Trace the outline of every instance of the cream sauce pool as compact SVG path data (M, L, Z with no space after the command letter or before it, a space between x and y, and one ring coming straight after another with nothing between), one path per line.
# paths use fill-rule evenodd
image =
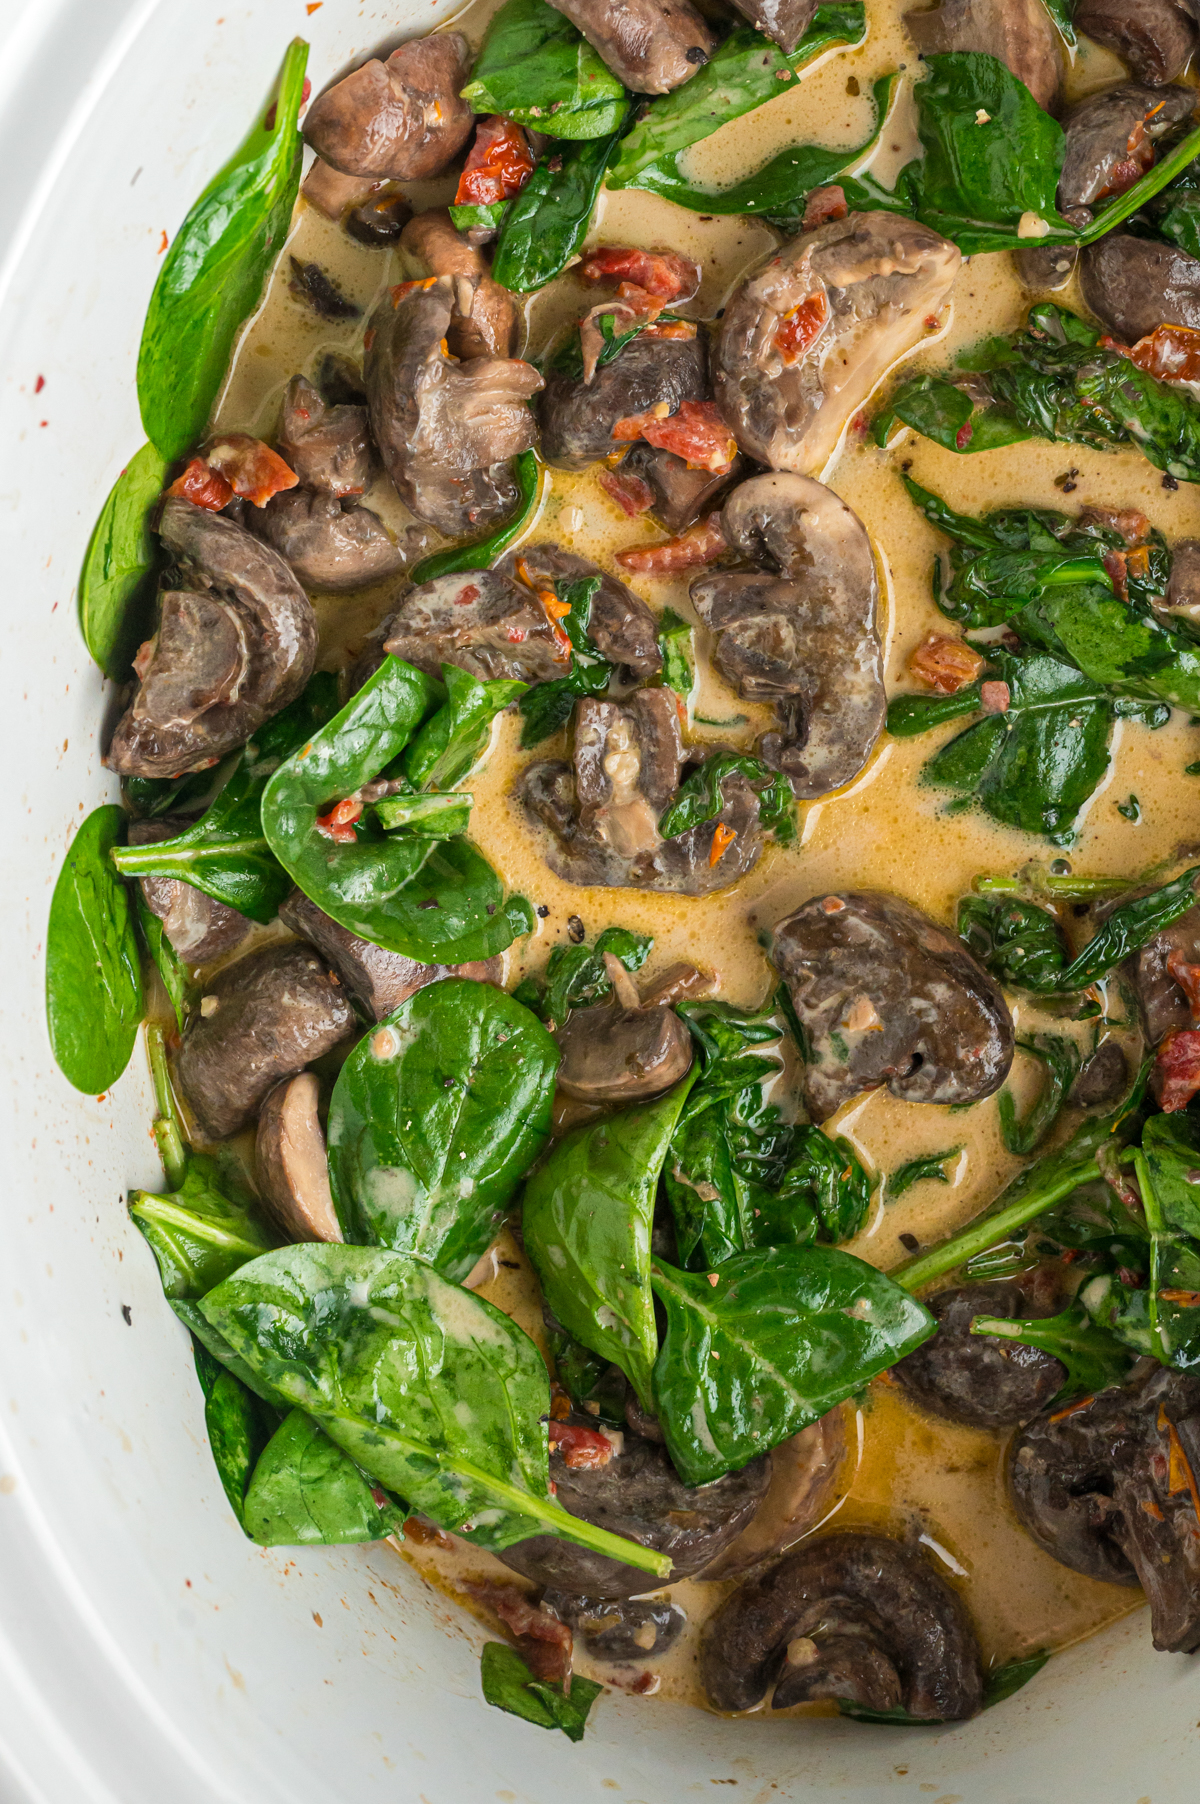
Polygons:
M956 727L906 742L884 738L867 768L844 792L800 807L800 843L771 850L737 886L703 900L572 886L550 873L511 794L522 761L516 719L503 718L487 766L473 777L472 836L509 885L545 910L535 934L508 954L508 983L542 966L576 914L590 937L611 923L654 934L651 970L683 957L716 974L723 997L748 1006L765 998L771 979L758 934L815 892L857 887L893 890L947 924L979 873L1012 873L1055 850L972 814L947 815L944 797L917 784L924 760ZM914 1410L885 1378L848 1412L848 1447L832 1519L919 1537L936 1566L966 1598L988 1666L1077 1641L1140 1605L1140 1594L1088 1580L1049 1559L1019 1527L1005 1493L1003 1435L940 1424ZM1006 505L1139 507L1171 540L1200 532L1200 495L1186 484L1173 491L1138 453L1029 442L976 457L958 457L908 433L887 453L851 430L825 478L865 522L879 566L889 689L906 685L904 663L918 642L944 624L928 593L937 537L904 495L900 467L968 513ZM940 1107L904 1104L882 1090L851 1101L829 1127L848 1136L869 1168L883 1173L920 1154L957 1146L946 1184L919 1182L894 1204L879 1206L851 1249L886 1270L904 1256L900 1234L933 1241L979 1212L1019 1168L1003 1148L995 1098L952 1118ZM323 266L365 313L347 329L321 321L289 291L286 254L259 312L244 330L219 407L218 426L273 436L285 382L328 349L360 353L365 317L386 286L409 275L396 253L364 248L301 201L287 251ZM1178 711L1161 731L1118 722L1111 765L1066 856L1073 874L1132 876L1195 851L1200 836L1196 781L1182 772L1200 753L1200 732ZM856 145L872 132L871 82L895 68L918 69L897 0L867 0L869 35L860 49L831 54L775 99L688 152L688 175L715 184L736 181L793 142ZM759 221L697 217L656 198L627 192L602 196L589 241L679 250L703 265L703 286L686 313L708 318L778 235ZM650 521L625 519L590 474L551 472L530 540L552 539L612 570L615 550L664 536ZM1030 298L1004 253L965 263L939 327L912 357L914 365L944 366L958 347L1019 326ZM654 1667L660 1696L703 1704L695 1673L699 1628L730 1586L693 1581L670 1588L689 1620L678 1646ZM350 596L317 595L324 667L338 667L389 610L395 582ZM397 1550L433 1584L457 1596L465 1577L514 1577L477 1549L399 1542ZM542 1338L533 1276L507 1234L493 1250L493 1274L480 1290ZM557 327L585 311L583 287L569 273L526 304L524 353L536 357ZM695 726L693 739L752 744L767 715L742 703L710 669L704 672L695 712L718 719L748 715L739 731ZM874 169L887 180L912 152L911 110L901 103L877 150ZM1094 50L1074 62L1067 84L1073 98L1119 78L1121 67L1105 53ZM693 618L686 579L633 579L650 604ZM638 1671L591 1664L578 1649L577 1668L606 1682L632 1686ZM393 525L406 517L383 482L365 498ZM453 22L477 42L495 3L481 3ZM412 189L417 207L447 204L451 181ZM1037 1081L1020 1054L1012 1083L1019 1102ZM1021 1004L1017 1029L1032 1031L1037 1011ZM1136 822L1117 810L1132 793L1141 805Z

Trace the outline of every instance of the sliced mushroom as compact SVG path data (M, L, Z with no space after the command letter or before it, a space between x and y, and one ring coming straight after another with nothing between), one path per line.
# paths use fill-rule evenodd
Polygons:
M1146 1362L1146 1370L1127 1386L1107 1389L1064 1410L1051 1409L1033 1420L1013 1440L1008 1463L1013 1500L1022 1524L1048 1554L1073 1570L1110 1583L1142 1586L1150 1603L1153 1643L1160 1651L1189 1652L1200 1646L1200 1544L1193 1498L1200 1473L1200 1377Z
M472 571L440 577L407 590L396 612L384 623L381 649L437 677L443 663L454 664L482 680L505 678L535 683L568 674L570 652L564 649L564 637L530 588L503 575L500 567L492 571Z
M381 1022L421 987L446 977L454 976L501 984L503 960L499 957L452 966L420 963L379 947L356 936L329 917L297 887L279 909L279 919L315 948L333 969L352 1001L370 1018Z
M1059 1360L1037 1348L969 1332L971 1323L977 1315L1030 1319L1052 1316L1061 1305L1056 1298L1041 1296L1025 1281L971 1284L945 1290L923 1300L939 1322L934 1336L892 1368L892 1376L915 1402L942 1419L985 1428L1001 1428L1027 1421L1059 1393L1068 1374Z
M714 476L706 469L690 467L683 457L641 441L632 446L620 466L620 476L637 478L646 483L652 497L648 508L671 534L680 534L703 515L711 512L719 496L747 473L745 461L739 454L728 472Z
M818 0L734 0L737 10L757 29L774 41L789 55L794 52L812 20Z
M1044 292L1055 292L1067 286L1078 264L1079 252L1074 245L1046 245L1013 251L1014 264L1020 279L1028 289Z
M1103 1042L1095 1053L1085 1062L1068 1095L1068 1105L1077 1108L1107 1109L1115 1106L1129 1089L1130 1081L1128 1061L1120 1044L1114 1038Z
M325 1138L318 1115L319 1085L315 1074L306 1071L275 1086L267 1096L260 1113L256 1141L256 1167L261 1199L268 1215L289 1242L339 1241L343 1238L331 1195Z
M627 585L587 559L563 550L553 542L524 546L505 555L495 567L496 574L517 580L536 591L552 590L557 582L596 577L601 581L591 601L587 630L590 640L605 658L626 668L632 677L644 678L658 674L663 664L657 641L658 622L650 609Z
M888 369L918 342L947 295L963 259L954 245L926 227L889 212L853 213L794 238L734 292L721 321L711 358L715 399L744 453L773 468L818 476L825 468L849 419L863 405Z
M814 1121L824 1121L855 1094L885 1084L892 1094L913 1102L952 1104L975 1101L995 1093L1009 1072L1014 1052L1014 1027L999 987L953 935L898 897L872 891L814 896L776 927L771 957L787 986L809 1046L804 1081L805 1100Z
M767 1559L787 1551L818 1525L833 1503L846 1452L845 1413L840 1406L770 1450L771 1480L766 1494L754 1516L740 1534L700 1575L705 1582L726 1579L758 1567Z
M454 226L448 211L440 208L415 215L401 234L400 245L428 276L468 277L475 284L470 314L454 320L447 336L451 353L460 360L481 357L511 357L515 347L517 324L516 306L508 290L491 278L484 256Z
M1200 329L1200 261L1173 246L1115 231L1085 248L1080 257L1081 290L1086 303L1108 330L1129 345L1166 323Z
M693 1063L693 1046L687 1027L671 1006L642 1005L634 979L611 953L604 958L614 990L612 998L594 1006L574 1010L554 1034L562 1055L556 1079L558 1090L574 1100L597 1104L641 1102L667 1091L684 1077Z
M189 965L200 966L234 949L248 933L251 924L245 916L189 884L175 879L149 875L139 878L146 906L162 922L164 932L176 954ZM186 817L166 815L157 819L130 822L127 842L132 846L152 844L175 837L192 824Z
M721 515L726 542L778 575L720 572L693 582L690 593L700 618L718 635L714 662L745 699L774 701L783 729L762 741L763 759L786 774L796 795L811 800L846 785L862 770L883 729L886 713L882 652L877 623L877 582L871 544L857 515L832 491L809 477L776 473L752 478L733 491Z
M402 543L397 543L374 511L359 505L346 506L331 495L304 489L295 489L272 497L265 509L247 508L247 522L256 534L270 544L287 560L297 578L308 588L340 591L358 588L399 573L423 551L427 536L420 527L410 528Z
M684 1611L666 1598L615 1599L591 1598L551 1589L543 1595L542 1604L569 1624L589 1658L608 1664L634 1664L642 1666L666 1654L677 1641L687 1621Z
M513 359L480 357L460 363L449 356L446 338L456 315L463 318L471 309L456 302L458 284L471 294L465 278L441 277L393 299L387 294L372 317L365 374L373 436L395 487L414 513L451 537L488 528L514 509L518 496L510 460L535 445L536 420L526 404L544 384L533 366Z
M743 1583L705 1625L701 1648L701 1679L710 1702L718 1710L733 1712L754 1709L774 1683L773 1709L831 1697L877 1711L902 1707L909 1716L932 1721L958 1721L974 1715L982 1707L982 1660L963 1602L916 1550L882 1535L846 1532L811 1539L761 1577Z
M302 182L300 191L303 198L336 224L348 210L365 203L384 186L381 180L372 177L352 176L335 169L318 156L314 160Z
M1089 97L1067 115L1065 154L1057 192L1058 208L1070 217L1072 208L1086 207L1125 190L1154 163L1154 145L1189 118L1197 101L1194 90L1184 87L1155 88L1131 82Z
M673 1580L685 1579L703 1568L735 1537L759 1505L768 1485L769 1469L765 1457L700 1488L687 1487L676 1472L663 1447L627 1434L614 1438L614 1455L602 1466L572 1467L557 1442L550 1449L550 1472L558 1503L573 1515L670 1556ZM645 1592L649 1585L645 1571L551 1536L535 1536L505 1549L499 1556L503 1563L538 1583L573 1596L604 1599L623 1598ZM593 1418L579 1416L580 1426L596 1428Z
M705 341L701 335L686 339L649 338L644 332L629 342L612 360L599 367L590 383L549 367L538 410L542 436L542 457L550 464L569 470L581 470L624 449L612 434L617 421L661 407L670 415L686 400L701 401L709 397Z
M1172 924L1155 935L1129 960L1126 968L1135 986L1149 1043L1156 1047L1168 1032L1190 1029L1195 1025L1187 995L1171 971L1170 964L1200 965L1200 905L1189 909Z
M1198 37L1194 18L1185 3L1174 0L1078 0L1074 13L1074 27L1098 44L1117 53L1139 80L1155 86L1171 82L1182 73L1197 45Z
M625 87L639 94L664 94L687 82L707 61L717 41L689 0L551 0L551 4L574 23Z
M922 55L950 52L981 52L999 60L1028 88L1040 106L1053 111L1062 77L1062 57L1058 35L1041 0L943 0L934 11L908 11L904 16L905 25Z
M295 472L300 485L341 499L363 494L371 478L372 452L366 406L347 404L328 406L317 388L300 374L290 380L283 401L278 447L280 454Z
M288 944L250 953L215 976L185 1030L176 1062L176 1076L183 1095L207 1140L224 1139L249 1123L272 1088L337 1046L355 1030L356 1022L345 989L329 973L326 962L307 945Z
M309 107L302 131L307 142L325 162L344 174L363 177L417 180L439 175L463 147L475 127L474 114L459 95L467 81L472 59L467 39L459 32L436 34L403 44L385 61L371 59L317 97Z
M175 562L174 577L192 588L166 587L160 596L159 630L139 656L140 685L110 741L105 763L121 775L160 777L206 768L246 741L268 719L297 697L313 671L318 644L312 604L282 557L230 519L176 497L165 500L157 532Z

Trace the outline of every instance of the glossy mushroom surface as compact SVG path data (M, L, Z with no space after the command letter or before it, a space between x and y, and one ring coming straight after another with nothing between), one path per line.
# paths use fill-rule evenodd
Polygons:
M1195 109L1196 91L1182 86L1153 87L1129 81L1084 100L1067 115L1065 152L1057 193L1059 210L1069 215L1071 209L1091 206L1128 188L1153 162L1156 143L1182 126Z
M572 1595L564 1591L547 1590L541 1604L569 1624L589 1658L608 1664L645 1665L669 1652L678 1639L687 1621L684 1612L669 1600L650 1598L593 1598Z
M706 63L717 41L689 0L549 0L552 5L575 24L622 83L633 92L652 95L668 93L686 82Z
M187 883L171 878L147 875L138 878L147 907L162 922L164 932L177 956L189 965L202 965L233 950L247 936L251 923L245 916ZM132 846L145 846L176 837L193 823L182 816L162 816L155 819L130 822L127 842Z
M1055 1398L1066 1380L1066 1369L1058 1359L1037 1348L969 1332L975 1316L1030 1319L1052 1316L1060 1306L1057 1298L1044 1298L1028 1283L1014 1281L970 1284L947 1289L923 1299L939 1323L936 1334L892 1368L892 1378L916 1404L945 1420L996 1430L1026 1421Z
M368 1019L382 1021L419 989L442 978L456 976L501 984L503 961L500 957L453 966L422 963L364 941L327 915L298 889L294 889L279 909L279 919L319 951L333 969L350 998Z
M463 34L451 31L413 40L402 45L384 61L374 57L316 97L305 116L303 136L324 162L347 176L416 180L438 175L464 146L475 126L473 111L459 96L469 77L472 53Z
M788 1550L818 1526L835 1501L846 1451L846 1413L841 1405L775 1447L768 1454L771 1470L770 1484L760 1507L736 1539L703 1571L703 1581L723 1580L761 1566L763 1562Z
M1000 60L1030 91L1040 106L1053 111L1062 78L1063 58L1058 34L1041 0L944 0L934 10L912 10L903 14L907 30L922 55L951 52L982 53Z
M565 550L553 542L526 544L506 554L495 567L495 574L517 580L536 593L554 589L554 584L596 577L600 582L591 600L587 630L589 639L604 658L624 667L632 678L642 679L659 674L663 663L657 640L658 622L648 605L620 579L603 570L592 561Z
M734 0L737 10L757 29L776 43L789 55L794 51L811 23L818 0Z
M682 401L704 401L709 394L705 340L700 336L684 339L659 338L642 333L629 342L615 357L598 368L590 382L549 366L538 408L543 459L558 468L577 471L624 448L612 435L618 421L663 406L669 415L677 411Z
M1156 86L1172 81L1182 73L1200 38L1194 16L1184 0L1077 0L1073 21L1077 30L1122 59L1139 81Z
M570 651L564 648L564 638L535 592L502 573L502 565L491 571L471 571L437 578L407 590L394 614L383 624L382 650L438 677L442 663L455 664L481 680L505 678L533 683L567 675Z
M814 1121L825 1121L855 1094L885 1084L893 1095L915 1102L954 1104L979 1100L996 1092L1009 1072L1014 1052L1014 1026L1001 990L956 937L899 897L877 892L846 892L813 897L776 926L771 958L786 984L810 1049L804 1075L804 1099Z
M417 214L401 232L400 247L419 268L421 273L433 276L467 277L474 285L470 313L454 319L447 336L451 353L461 360L484 356L508 358L514 353L517 329L516 306L510 292L491 278L486 258L455 227L447 209L436 209Z
M554 1034L562 1056L555 1081L559 1092L577 1101L607 1105L639 1102L664 1093L682 1079L691 1067L694 1055L691 1036L682 1018L668 1005L641 1002L631 975L610 953L604 958L615 993L610 999L589 1007L574 1010Z
M1127 344L1132 344L1166 322L1200 330L1200 261L1174 246L1114 231L1084 249L1079 260L1082 296L1107 330Z
M339 1241L343 1239L331 1196L325 1139L318 1115L319 1087L315 1074L305 1071L274 1086L263 1104L257 1128L255 1158L261 1201L272 1221L289 1242Z

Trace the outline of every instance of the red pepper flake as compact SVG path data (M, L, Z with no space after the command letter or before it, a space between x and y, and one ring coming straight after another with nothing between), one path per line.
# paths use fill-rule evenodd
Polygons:
M389 291L392 302L394 308L398 306L401 300L416 291L427 289L435 284L437 277L411 280L392 286Z
M1200 1306L1200 1291L1172 1288L1164 1288L1159 1291L1160 1298L1176 1306L1191 1308Z
M453 598L453 604L463 606L470 605L479 599L480 591L478 584L470 582Z
M309 17L322 6L324 0L308 0L306 7L306 13Z
M168 235L166 231L162 230L157 254L162 255L167 250L169 243Z
M1070 1404L1050 1416L1049 1421L1055 1424L1066 1419L1075 1413L1089 1406L1094 1400L1094 1393L1089 1395Z
M985 664L984 657L961 637L931 633L923 643L908 658L908 671L938 694L953 694L975 682Z
M1189 1029L1167 1033L1157 1053L1152 1081L1152 1088L1164 1112L1175 1112L1185 1107L1200 1090L1200 1031Z
M402 1531L404 1539L418 1545L433 1545L448 1549L453 1548L454 1543L452 1538L434 1525L411 1515L403 1523Z
M363 803L357 800L346 799L336 802L327 813L317 817L315 825L319 833L338 844L355 843L357 836L354 830L354 823L360 819L363 813Z
M627 283L665 302L676 302L693 297L699 288L700 270L695 262L675 252L650 252L630 247L603 247L588 253L577 272L589 284L610 283Z
M690 341L696 337L698 329L694 323L675 319L669 320L654 320L642 330L642 337L659 340Z
M1190 1494L1194 1513L1200 1525L1200 1493L1195 1476L1174 1423L1167 1417L1167 1428L1170 1449L1168 1490L1170 1496L1178 1495L1186 1489Z
M715 867L737 837L736 831L724 823L719 822L714 829L708 862L710 868Z
M455 205L488 206L511 199L520 193L533 172L534 159L524 132L515 122L500 115L490 115L480 120L472 147L460 177L455 197Z
M696 523L681 535L654 546L635 546L616 552L616 561L626 570L640 574L663 576L709 564L728 548L721 530L719 510Z
M819 337L829 318L829 307L826 292L822 289L801 302L783 316L773 336L772 342L786 364L797 362Z
M1125 554L1110 548L1103 555L1102 562L1116 595L1123 601L1128 599L1127 578L1127 560Z
M618 471L601 470L598 474L597 479L601 487L629 518L636 517L645 512L652 506L654 498L653 490L643 478L635 475L625 475Z
M193 458L166 491L169 496L182 498L197 506L220 512L233 498L233 487L221 472L212 468L202 458Z

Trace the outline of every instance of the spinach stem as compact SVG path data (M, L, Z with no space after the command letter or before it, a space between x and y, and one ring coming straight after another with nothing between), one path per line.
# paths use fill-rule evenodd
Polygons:
M978 894L1044 894L1052 899L1081 900L1125 892L1131 887L1131 880L1124 878L1084 878L1047 876L1028 881L1020 877L998 877L980 876L975 879L974 888Z
M181 1187L186 1176L187 1156L181 1120L172 1090L166 1054L164 1028L158 1023L147 1023L145 1032L146 1048L159 1114L154 1124L153 1131L168 1185L173 1190Z
M991 1248L1050 1208L1095 1173L1094 1155L1067 1165L1052 1182L977 1222L898 1270L889 1274L898 1285L911 1292L956 1269L970 1258Z

